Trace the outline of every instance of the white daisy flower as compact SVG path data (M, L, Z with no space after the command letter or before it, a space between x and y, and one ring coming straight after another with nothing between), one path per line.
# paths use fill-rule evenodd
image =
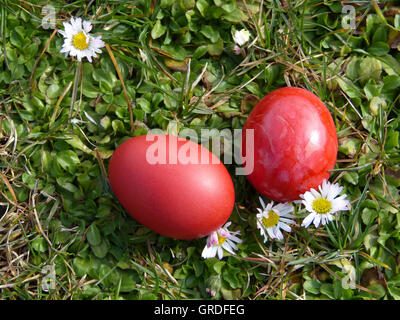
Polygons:
M336 212L350 209L350 201L345 199L347 196L346 194L339 196L340 192L344 189L337 183L333 184L324 179L322 183L319 187L319 192L312 188L299 197L303 198L302 202L305 206L306 210L311 213L302 221L302 226L307 228L312 222L317 228L322 222L322 226L333 220L333 216Z
M264 242L267 242L269 236L272 239L276 238L279 240L283 240L283 235L280 229L281 229L287 232L291 232L291 228L288 224L295 224L295 221L291 220L294 216L289 213L294 211L293 206L287 203L280 203L274 206L274 201L271 202L266 206L264 202L260 196L260 201L263 209L257 208L260 213L256 215L257 219L257 226L260 230L261 235L264 236Z
M243 241L235 236L241 233L238 231L234 232L230 232L227 228L231 225L231 222L227 222L224 226L213 232L209 235L207 239L207 243L202 253L202 257L206 259L215 257L218 253L218 258L221 259L223 258L223 248L231 254L235 253L233 251L238 249L234 242L239 243Z
M84 21L80 18L71 18L70 23L64 22L64 31L59 29L59 33L64 36L64 43L61 50L65 55L76 56L79 62L85 57L87 58L89 62L92 62L92 57L95 58L97 57L96 53L101 53L100 48L104 47L105 43L101 40L101 36L94 37L88 33L92 30L92 25L90 22Z
M247 43L250 37L250 32L245 29L244 29L239 30L241 31L237 30L236 31L233 38L234 42L239 46L243 46L246 42Z

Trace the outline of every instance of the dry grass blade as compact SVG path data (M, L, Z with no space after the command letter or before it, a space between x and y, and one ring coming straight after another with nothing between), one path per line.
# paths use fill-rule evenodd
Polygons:
M134 125L133 116L132 107L125 85L124 81L118 66L117 62L109 44L106 43L105 45L111 59L113 63L116 70L117 74L122 86L123 90L128 106L130 121L131 131L133 134L134 130Z
M17 205L18 201L15 193L11 185L6 177L7 176L4 176L1 172L0 175L2 180L3 180L11 194L13 200L12 204L15 205Z
M34 75L37 67L42 57L46 51L51 41L57 32L58 30L56 27L53 32L47 42L38 58L39 59L36 59L34 66L33 66L31 74L29 79L29 83L28 87L31 88L32 88L32 84Z

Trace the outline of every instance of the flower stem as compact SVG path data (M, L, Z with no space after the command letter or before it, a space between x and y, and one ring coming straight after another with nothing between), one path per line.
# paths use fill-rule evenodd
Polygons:
M72 111L74 107L75 101L76 103L76 98L79 80L80 79L82 62L79 62L76 66L75 75L73 85L73 89L72 93L70 109L69 114L69 123L71 123Z

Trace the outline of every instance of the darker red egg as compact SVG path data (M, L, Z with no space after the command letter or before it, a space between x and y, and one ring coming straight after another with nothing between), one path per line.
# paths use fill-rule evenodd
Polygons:
M243 156L246 149L246 144L252 141L246 141L245 130L254 129L254 147L249 149L251 154L246 154L246 161L254 161L254 169L246 176L255 189L270 199L283 202L299 199L299 195L312 188L317 188L323 180L329 178L330 174L329 170L334 168L337 156L337 138L335 126L329 111L322 101L314 94L302 88L286 87L273 91L260 100L251 112L244 126L242 145Z
M111 186L114 193L122 205L134 219L150 229L164 236L180 239L191 239L205 236L218 229L227 221L233 209L235 198L233 182L227 170L218 158L207 149L198 144L185 139L166 135L147 135L131 138L120 145L114 152L110 161L108 173Z

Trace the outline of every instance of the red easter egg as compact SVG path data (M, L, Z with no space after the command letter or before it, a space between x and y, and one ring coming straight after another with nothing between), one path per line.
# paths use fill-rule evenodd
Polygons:
M205 236L221 227L228 219L233 209L235 198L233 182L226 168L216 156L207 149L196 143L185 139L166 135L147 135L131 138L123 143L116 149L111 158L108 171L110 184L114 193L122 205L133 218L151 230L165 236L180 239L192 239Z
M283 202L299 199L299 195L312 188L316 188L322 183L323 179L328 179L330 175L329 170L333 169L336 161L338 144L335 126L329 111L322 101L314 94L302 88L286 87L273 91L260 100L251 112L244 126L242 145L242 154L246 149L246 138L244 133L250 129L254 129L254 146L249 155L245 155L249 161L254 161L254 170L246 176L255 189L270 199Z

